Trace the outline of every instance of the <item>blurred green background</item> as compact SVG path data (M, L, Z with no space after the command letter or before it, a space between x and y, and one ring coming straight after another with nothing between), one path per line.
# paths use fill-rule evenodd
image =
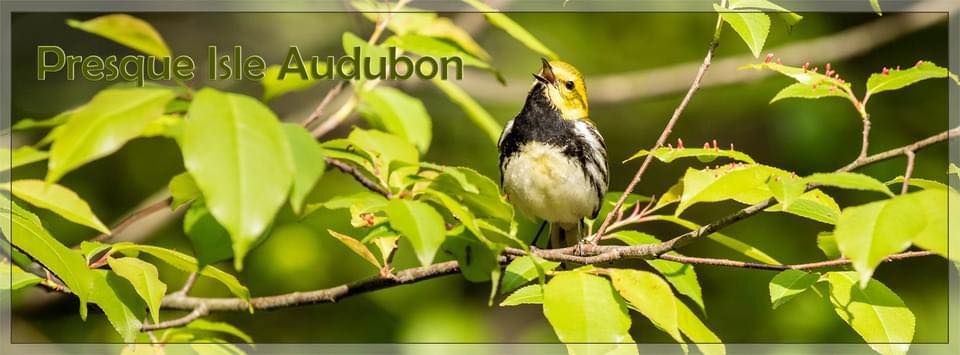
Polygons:
M456 275L358 296L336 303L257 313L217 313L210 317L235 324L262 342L557 342L538 306L487 307L488 284L471 284ZM861 123L849 102L841 99L767 101L791 80L779 75L767 79L704 88L695 97L672 134L694 147L714 138L724 147L732 143L761 162L805 174L836 169L854 159L859 149ZM709 13L514 13L509 15L585 74L589 96L591 79L702 61L717 15ZM260 97L262 90L256 81L203 81L207 45L217 45L222 49L242 44L245 52L262 55L269 63L280 63L289 45L298 45L305 55L340 55L340 35L347 30L366 38L374 26L359 14L317 13L135 13L155 26L176 54L188 54L198 62L199 74L192 87L210 86ZM725 342L757 343L863 342L833 311L829 304L809 292L774 311L770 307L767 284L774 272L697 266L707 310L705 321ZM324 232L328 228L350 232L347 212L317 214L299 222L285 209L270 238L251 253L240 278L255 296L328 287L374 275L375 271ZM72 55L134 54L131 50L64 25L67 18L88 19L98 14L19 13L13 16L12 120L49 117L83 103L110 82L64 81L61 73L43 82L35 80L36 45L59 45ZM171 177L185 169L174 141L153 137L130 142L121 151L67 175L62 183L78 192L104 221L115 221L164 188ZM611 190L622 190L640 163L619 163L637 150L652 145L682 96L682 91L613 102L592 97L591 115L606 139L611 157ZM872 153L900 146L944 130L947 125L947 85L945 80L933 80L871 99L869 109L873 120ZM76 300L34 288L14 293L13 342L100 342L120 340L102 315L94 314L85 323L78 318ZM881 265L875 276L899 294L917 318L915 342L946 342L948 262L935 256ZM497 148L434 87L413 81L398 86L424 100L434 124L434 139L426 160L443 164L469 166L497 179ZM508 80L503 92L517 92L516 97L497 97L496 80L488 73L468 71L461 83L503 124L519 110L532 73L539 69L539 57L496 28L480 25L473 28L475 39L494 56L492 61ZM862 94L866 76L886 66L909 66L921 59L947 64L947 15L926 13L941 20L870 50L831 64ZM784 263L800 263L824 259L816 244L816 233L830 227L786 214L764 214L726 229L726 233L761 249ZM766 48L824 37L881 19L872 13L804 14L805 19L791 31L775 17ZM334 83L326 81L309 90L278 98L269 104L284 120L301 121ZM141 239L137 224L118 237L192 252L181 226L182 215L175 215ZM695 161L684 160L668 165L654 162L637 191L645 195L663 193ZM941 143L919 153L914 176L946 182L947 146ZM69 246L94 236L95 232L36 209L55 236ZM330 171L313 191L312 202L361 188L348 176ZM738 209L735 203L701 204L688 211L688 218L704 223ZM749 50L729 27L724 31L715 60L745 55ZM641 342L671 342L670 338L634 313L633 337ZM904 161L900 157L862 170L884 181L903 174ZM742 258L707 240L684 248L685 255ZM829 190L843 207L882 197L872 194ZM201 279L191 293L200 296L230 296L217 285ZM852 43L837 42L810 52L806 59L822 67L819 58ZM682 232L670 225L642 225L638 228L666 239ZM162 278L175 290L186 276L159 263ZM13 179L43 177L43 163L16 170ZM14 146L36 142L45 132L15 133ZM397 268L414 266L416 258L401 248ZM478 21L480 14L442 14L460 21ZM670 79L687 86L692 72ZM343 136L349 129L349 123L327 137ZM736 73L708 72L707 84L712 76Z

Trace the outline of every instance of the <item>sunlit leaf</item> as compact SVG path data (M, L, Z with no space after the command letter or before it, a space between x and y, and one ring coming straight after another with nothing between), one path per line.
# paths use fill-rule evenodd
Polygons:
M937 181L926 179L911 177L908 181L908 185L920 188L926 190L947 190L951 188L943 183ZM889 186L894 185L898 186L903 184L904 178L903 176L899 176L884 183Z
M920 211L924 221L924 227L918 234L914 236L912 241L914 245L934 252L944 257L948 257L952 260L960 260L960 249L955 247L959 244L954 242L954 248L950 248L950 240L956 236L956 228L948 228L948 208L960 205L960 194L953 190L943 190L931 189L905 195L902 197L911 200L914 208Z
M799 270L786 270L777 274L769 283L769 289L772 306L775 309L806 290L819 280L819 274L815 273L809 273Z
M360 92L361 102L358 110L374 127L381 128L388 132L396 135L415 145L421 154L428 150L432 137L432 121L421 100L411 96L395 88L384 86L379 86L371 90Z
M113 327L121 336L124 342L133 342L140 333L142 322L146 315L146 306L128 281L120 277L116 273L101 269L90 270L91 277L91 289L90 300L102 310Z
M702 291L695 271L693 265L658 259L644 259L645 262L656 270L680 293L688 297L696 303L700 307L701 312L706 313L702 295ZM651 235L635 231L618 231L612 236L628 245L658 244L660 241ZM675 255L680 255L675 252L669 252L666 254Z
M695 157L702 162L711 162L718 157L724 157L747 163L756 163L751 157L744 153L738 151L708 148L683 148L661 147L653 150L653 156L663 162L669 163L679 158ZM644 157L651 153L647 150L641 150L625 161L629 161L637 158Z
M946 68L940 67L933 63L928 61L921 61L910 68L901 70L897 69L887 70L882 73L875 73L870 76L867 82L867 90L865 99L877 93L895 90L908 86L920 81L935 78L941 78L948 77L958 84L960 84L960 80L957 75L949 72Z
M374 130L366 130L355 128L346 139L358 149L370 155L370 159L375 162L373 170L377 170L384 169L389 170L391 163L396 162L415 165L419 163L419 156L417 147L412 144L408 141L398 136L383 132Z
M788 26L792 26L801 21L803 17L769 1L765 0L731 0L729 3L729 9L752 9L767 10L771 12L777 12L787 24Z
M915 328L915 318L913 314L895 293L878 281L870 279L863 288L857 285L858 275L854 272L829 272L824 276L830 285L830 292L829 301L833 304L836 314L851 326L868 344L874 350L882 354L905 354L909 348L914 336Z
M520 288L511 294L503 301L498 305L503 306L514 306L524 304L541 304L544 302L543 293L543 286L539 284L532 284Z
M434 38L423 35L413 34L404 34L406 35L393 36L384 41L384 45L389 47L392 46L424 56L439 58L459 58L464 66L471 66L483 69L491 69L490 65L484 61L465 52L456 46ZM449 69L441 65L437 70L442 73ZM455 78L455 74L447 74L447 78ZM444 64L441 60L440 64Z
M441 215L431 206L423 202L404 200L391 200L386 206L385 211L390 222L391 227L401 233L403 237L411 243L421 265L428 265L432 263L437 250L443 242L445 235L445 224Z
M817 85L818 88L823 87L835 87L839 90L844 90L849 89L850 84L834 77L830 77L818 72L818 68L800 67L795 67L772 62L765 62L763 63L749 64L739 67L738 70L751 69L761 70L766 69L775 71L792 78L801 84L810 85Z
M23 146L12 150L5 148L0 148L0 171L11 169L37 162L45 160L49 157L49 152L38 150L31 146Z
M609 274L611 280L614 287L629 304L659 328L679 342L683 342L678 326L678 322L676 300L670 287L664 280L654 274L645 271L625 269L612 269Z
M763 263L778 265L781 263L761 250L746 243L723 234L714 232L705 236L705 238L709 239L746 256ZM649 217L653 220L659 220L673 223L688 229L692 231L701 228L699 224L674 216L669 216L655 215Z
M582 272L569 272L555 275L543 289L543 312L561 342L566 343L570 354L637 354L637 349L629 332L631 322L625 303L616 292L609 281L601 277Z
M515 39L530 49L545 56L550 59L558 59L559 57L542 43L522 26L514 21L504 14L484 3L479 0L462 0L466 3L483 13L489 23L503 30Z
M742 203L751 204L765 200L773 195L765 184L771 176L786 175L787 173L775 168L761 165L744 165L730 164L713 169L697 170L689 167L682 179L683 185L683 192L681 196L680 203L674 214L679 215L688 207L699 202L714 202L728 200L734 200Z
M29 118L20 119L12 125L11 129L15 131L20 130L26 130L40 128L46 128L55 127L61 125L69 120L71 114L75 109L62 112L53 117L41 120Z
M850 189L869 191L875 191L883 193L889 196L893 196L893 194L887 186L881 182L869 176L863 174L847 172L835 172L831 173L817 173L806 177L802 180L808 184L815 184Z
M138 295L145 301L154 323L160 323L160 308L163 297L166 293L167 287L159 278L157 268L153 265L138 259L129 257L119 258L111 258L106 259L113 272L129 281Z
M175 210L182 206L202 197L201 193L194 180L188 172L183 172L173 177L168 184L168 189L171 195L171 201L170 206L171 210Z
M374 266L374 267L379 269L381 266L377 259L369 249L358 240L352 237L327 229L328 233L350 249L352 251Z
M119 252L140 252L149 254L174 267L188 273L198 272L198 264L196 259L190 256L171 249L147 245L141 245L124 242L114 244L114 251ZM240 298L248 301L250 297L249 289L240 284L236 277L217 268L208 265L199 270L199 274L217 280L229 289L231 293Z
M13 195L35 206L50 210L66 219L79 224L87 226L103 233L110 234L110 229L101 222L92 211L87 203L74 192L66 187L54 183L48 184L41 180L26 179L28 180L16 180L11 183Z
M288 123L282 125L292 156L294 167L294 177L289 199L294 213L299 214L303 206L304 201L323 174L326 168L323 149L317 141L300 125Z
M0 261L0 290L16 290L32 286L38 284L43 281L43 279L31 273L25 271L18 266L5 261Z
M844 98L848 97L848 93L830 85L820 85L812 84L794 83L780 90L770 101L770 103L789 98L796 98L815 99L827 97L839 97Z
M149 55L160 57L168 57L172 54L160 34L148 23L138 18L124 14L112 14L97 17L86 21L66 20L69 26L104 37L118 43Z
M308 78L304 79L300 74L287 72L281 80L280 77L281 65L270 65L264 70L261 84L264 89L262 100L266 102L288 93L303 91L309 89L322 81L312 77L312 73L316 73L324 75L328 69L325 62L312 62L306 64L305 70L308 72Z
M881 8L879 4L879 0L869 0L871 8L879 15L882 16L882 12Z
M292 162L287 141L277 117L262 103L252 98L236 94L223 93L206 87L195 95L181 142L184 164L202 192L210 212L229 232L233 242L234 262L235 268L242 269L244 257L257 239L267 228L286 199L293 179Z
M191 242L199 267L216 263L233 257L232 245L229 233L211 214L203 200L199 200L190 205L184 216L183 223L183 230Z
M380 237L374 238L372 242L377 248L380 253L383 265L388 265L392 257L398 246L399 236L390 236L388 237Z
M833 198L818 189L814 189L804 193L791 201L790 205L785 207L782 203L770 207L764 211L778 211L785 212L824 223L829 224L835 224L841 212L840 208Z
M68 172L75 169L88 162L108 155L116 151L128 141L140 135L149 123L163 114L165 105L175 96L174 92L165 88L142 88L108 89L99 92L89 103L72 113L69 121L56 129L58 135L51 148L46 181L55 182Z
M536 256L524 256L515 259L507 266L501 282L500 293L507 293L516 289L540 277L546 273L555 269L561 264L558 262L544 260Z
M732 27L748 46L755 57L759 57L769 32L770 24L770 19L766 14L759 12L731 12L714 3L714 8L720 15L723 20Z
M196 331L214 332L228 334L236 337L247 343L253 343L253 340L251 336L234 326L224 322L216 322L203 319L197 319L187 324L185 328Z
M725 347L720 339L682 302L677 302L677 307L678 323L681 333L695 343L700 351L706 355L725 355Z
M830 232L822 232L818 233L817 240L817 244L818 248L822 251L827 258L831 259L835 259L840 258L841 254L838 248L835 236Z
M461 107L469 119L488 136L492 143L496 144L499 139L499 136L502 130L502 126L492 117L493 116L461 88L452 82L447 80L443 80L434 78L432 82L453 102Z

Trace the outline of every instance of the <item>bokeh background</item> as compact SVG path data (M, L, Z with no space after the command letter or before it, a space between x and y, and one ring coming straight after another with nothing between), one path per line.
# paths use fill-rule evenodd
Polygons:
M592 117L607 140L611 159L612 190L622 190L639 164L618 162L653 143L676 106L706 51L717 15L710 13L513 13L509 15L586 75ZM352 297L341 302L250 314L217 313L210 318L231 322L260 342L557 342L538 306L488 307L489 284L472 284L455 275ZM853 160L859 150L861 123L854 109L843 99L767 101L791 80L780 75L748 80L735 79L751 75L717 64L707 75L704 88L694 98L673 133L692 147L715 138L724 148L731 143L761 162L805 174L833 170ZM827 39L826 45L808 46L786 64L800 65L804 60L820 66L826 57L860 95L868 75L884 67L909 66L921 59L947 64L947 14L804 13L803 22L790 30L775 17L764 53L777 51L778 46L808 44ZM289 45L298 45L305 55L340 55L342 33L349 30L365 38L373 29L372 23L358 14L328 13L135 13L155 26L176 54L187 54L197 60L199 69L194 88L207 85L260 97L263 89L254 81L204 82L206 45L243 46L245 53L258 53L270 63L280 63ZM727 343L859 343L863 341L835 315L829 303L809 292L776 310L771 310L767 286L774 272L697 266L707 310L706 323ZM322 288L374 275L365 263L325 233L326 228L350 231L347 212L316 214L300 222L286 209L269 239L252 252L239 277L255 296ZM98 14L19 13L13 15L12 119L47 118L87 101L109 82L65 81L60 73L44 81L36 81L36 45L59 45L72 55L133 55L131 50L64 25L67 18L88 19ZM169 139L151 138L132 141L119 152L66 175L62 183L78 192L104 221L115 221L145 202L157 200L171 177L184 170L177 146ZM460 84L503 124L519 110L534 72L539 69L540 57L497 29L486 25L480 14L444 14L470 30L508 80L504 88L488 73L468 71ZM903 145L947 129L947 81L931 79L904 90L882 94L869 101L873 124L872 153ZM85 323L78 318L76 299L34 288L16 292L13 301L13 342L108 342L120 340L102 315L94 314ZM917 318L915 342L947 342L947 262L935 256L881 265L875 276L899 294ZM433 86L413 80L395 85L424 100L434 124L434 140L425 160L472 167L497 179L497 149ZM728 228L725 233L758 247L782 262L797 263L824 259L816 244L816 234L830 227L786 214L763 214ZM180 214L164 213L133 226L117 238L192 252L182 229ZM301 121L335 82L324 82L309 90L278 98L269 104L284 120ZM637 191L645 195L663 193L695 161L685 160L670 164L654 163ZM946 182L947 146L941 143L919 153L914 176ZM95 232L38 210L47 228L69 246L94 236ZM312 194L313 202L361 188L346 175L329 171ZM736 34L727 27L714 61L756 62ZM703 223L738 209L735 203L697 204L686 216ZM672 342L646 320L635 315L632 334L640 342ZM904 161L899 157L862 170L884 181L903 174ZM742 258L706 240L682 250L693 256ZM869 193L830 191L843 207L881 198ZM191 293L204 296L229 296L222 288L201 279ZM841 37L836 34L872 25L890 36ZM41 162L14 171L14 179L42 177L46 169ZM682 231L668 225L643 225L638 228L667 239ZM186 275L160 264L162 280L177 289ZM45 132L14 133L13 146L35 143ZM398 267L415 265L410 251L400 251ZM872 48L849 54L850 48L870 42ZM357 119L328 136L343 136ZM730 85L711 85L725 76L735 78ZM690 70L662 71L679 66Z

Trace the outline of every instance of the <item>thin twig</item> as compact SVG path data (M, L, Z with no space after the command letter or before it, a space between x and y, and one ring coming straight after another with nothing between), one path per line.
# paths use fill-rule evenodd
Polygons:
M319 118L322 113L324 109L332 100L336 96L340 93L345 85L346 81L339 81L333 88L327 92L319 104L307 118L305 118L301 124L305 127L307 127L312 124L315 120Z
M861 149L859 154L857 160L863 159L867 157L869 144L869 136L871 125L870 116L863 111L862 104L859 104L860 108L859 108L862 112L862 136Z
M808 270L847 265L853 262L845 258L825 261L801 264L783 265L747 262L725 259L703 258L669 254L658 255L658 258L671 261L687 264L695 264L730 267L779 271L792 269L797 270ZM916 257L935 255L932 251L909 251L888 256L882 261L889 262Z
M871 164L884 160L892 158L899 155L905 154L904 152L909 150L914 152L930 145L936 143L955 137L960 136L960 127L956 127L949 130L905 146L889 150L879 153L871 155L863 159L859 159L838 170L841 172L848 172L863 166Z
M907 157L907 161L903 180L901 190L901 194L907 194L909 187L909 181L912 175L914 169L915 157L915 153L910 150L906 150L903 154Z
M199 318L209 314L209 309L205 303L200 303L193 307L191 312L183 317L154 324L143 324L141 327L141 331L151 331L184 326Z
M370 179L356 168L351 165L339 160L327 157L325 160L327 164L333 166L342 172L352 176L355 180L368 189L389 198L391 194L389 191L376 182Z
M170 206L172 199L169 197L164 199L157 201L134 212L121 220L111 229L111 233L107 234L101 234L94 238L93 241L100 242L105 242L137 221L156 212L164 209Z
M194 271L189 274L183 285L181 289L176 292L177 294L185 296L187 295L193 286L197 278L198 272Z

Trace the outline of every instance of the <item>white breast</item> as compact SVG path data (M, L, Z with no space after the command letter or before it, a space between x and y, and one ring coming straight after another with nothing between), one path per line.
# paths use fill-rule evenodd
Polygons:
M578 223L582 218L591 214L598 204L597 192L593 190L583 171L575 161L562 153L561 148L537 142L529 142L522 146L519 151L507 160L503 169L504 189L512 203L528 216L534 216L547 221L568 224Z

